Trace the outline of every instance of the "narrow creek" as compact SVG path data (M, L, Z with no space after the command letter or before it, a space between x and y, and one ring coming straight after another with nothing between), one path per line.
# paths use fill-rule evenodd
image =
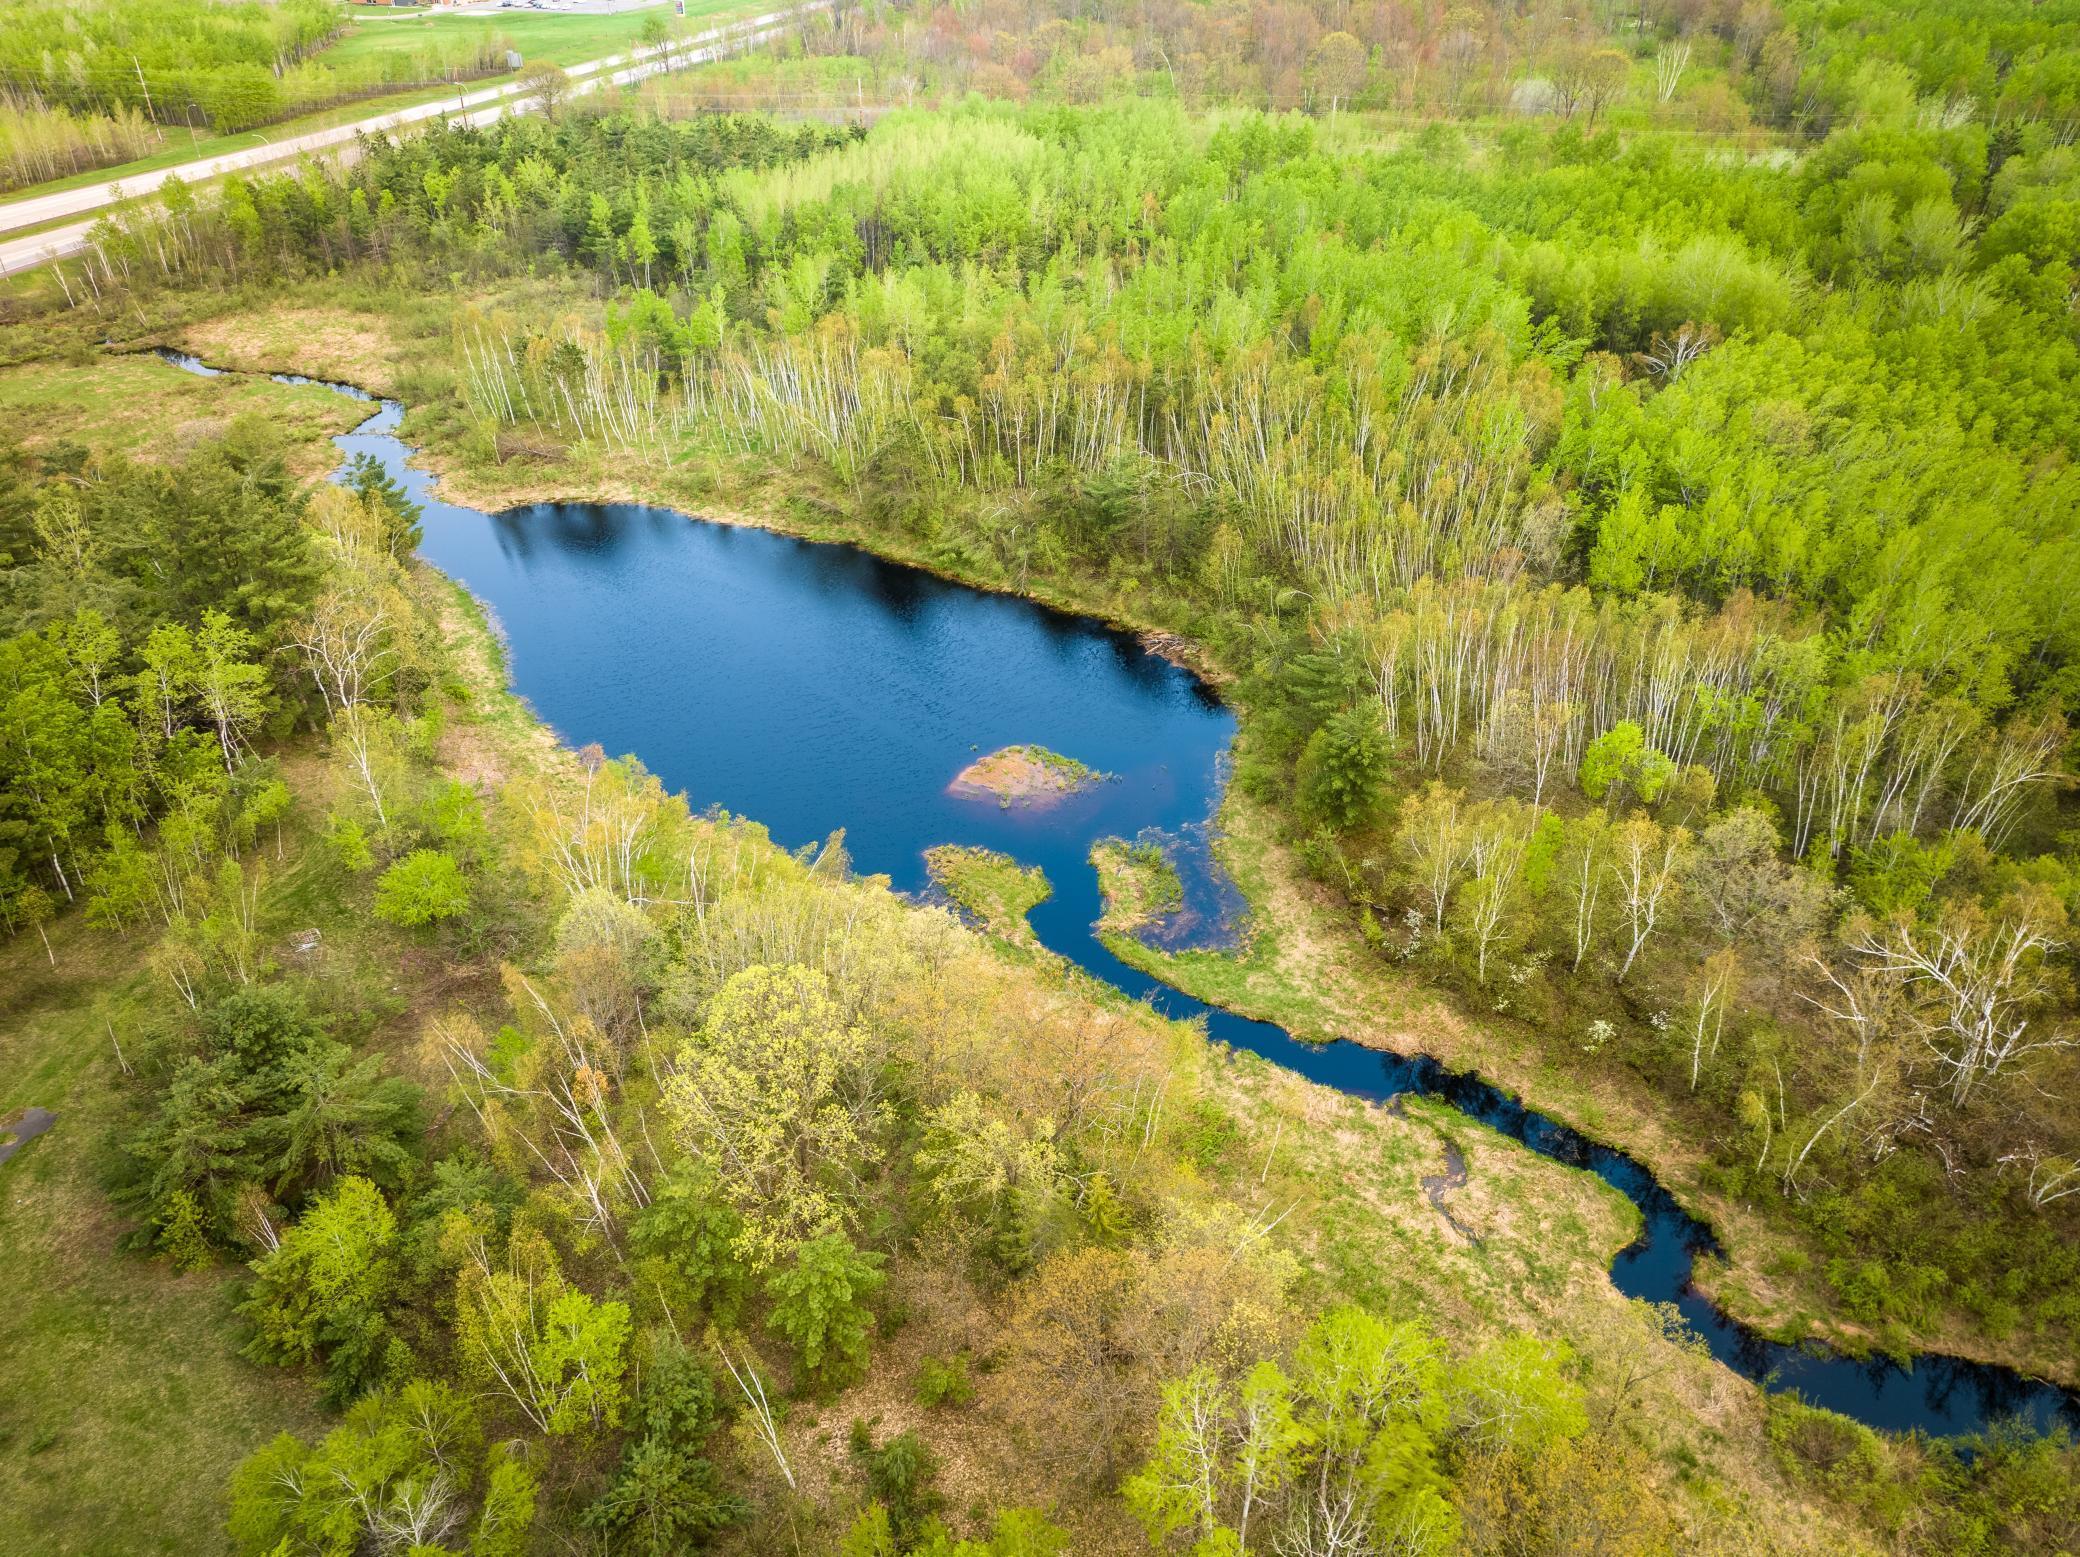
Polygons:
M1909 1365L1768 1340L1732 1321L1692 1285L1693 1261L1718 1252L1714 1236L1638 1161L1534 1110L1477 1076L1341 1040L1318 1045L1191 997L1116 959L1091 930L1101 903L1087 851L1102 836L1161 838L1179 861L1188 897L1173 944L1218 944L1237 903L1209 848L1235 720L1207 685L1115 629L1024 600L965 587L861 551L634 504L540 503L490 515L442 501L398 434L403 408L347 385L276 374L277 382L320 385L377 407L362 424L334 440L345 456L371 455L425 508L423 556L482 599L505 633L512 686L565 741L635 754L672 789L763 823L783 846L804 846L842 828L855 867L915 893L927 886L922 850L937 843L981 844L1045 869L1055 893L1030 916L1043 945L1172 1018L1204 1020L1209 1037L1366 1101L1432 1097L1558 1163L1595 1174L1639 1208L1643 1230L1614 1260L1610 1279L1627 1296L1676 1305L1716 1358L1746 1378L1887 1430L1960 1435L2007 1417L2080 1428L2080 1395L2005 1368L1928 1353ZM975 754L1035 741L1113 775L1109 781L1049 810L1004 809L946 795L945 785ZM213 377L222 371L170 349L158 355L181 370Z

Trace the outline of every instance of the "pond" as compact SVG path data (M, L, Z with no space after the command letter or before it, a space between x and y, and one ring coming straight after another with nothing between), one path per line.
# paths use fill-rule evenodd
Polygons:
M1694 1257L1716 1251L1712 1235L1637 1161L1527 1107L1482 1079L1343 1041L1308 1045L1276 1027L1205 1005L1116 960L1091 932L1101 902L1087 850L1098 837L1147 834L1166 840L1182 860L1193 922L1218 938L1232 894L1206 852L1235 720L1200 679L1104 624L946 581L856 550L629 504L540 504L489 515L441 501L396 434L402 410L385 401L363 425L335 440L347 455L371 454L425 507L423 555L482 599L506 634L512 685L567 742L636 755L672 789L763 823L783 846L814 845L841 828L856 870L887 875L898 890L923 890L927 846L963 842L1001 850L1046 871L1055 893L1030 916L1042 944L1172 1017L1204 1020L1211 1038L1378 1103L1407 1093L1437 1098L1549 1158L1600 1176L1641 1209L1642 1236L1615 1258L1611 1280L1628 1296L1676 1304L1719 1360L1748 1378L1885 1429L1956 1435L2008 1416L2080 1427L2080 1397L2005 1369L1931 1355L1909 1366L1767 1341L1729 1320L1690 1284ZM1035 741L1113 776L1051 809L1004 808L946 795L948 781L978 753ZM187 371L216 371L173 353L161 354Z

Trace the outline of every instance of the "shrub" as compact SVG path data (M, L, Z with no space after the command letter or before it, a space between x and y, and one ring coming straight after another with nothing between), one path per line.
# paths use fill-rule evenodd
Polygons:
M969 1375L968 1360L964 1353L948 1357L926 1357L921 1365L916 1388L916 1397L920 1405L930 1409L944 1405L963 1406L973 1400L975 1391Z
M377 916L400 927L417 927L456 918L469 907L469 891L457 861L445 852L420 849L389 867L378 881L374 909Z
M925 1521L942 1506L944 1500L934 1485L938 1469L936 1458L915 1433L900 1433L878 1449L861 1449L859 1440L865 1435L855 1432L854 1451L863 1462L868 1491L873 1503L885 1509L899 1549L908 1547Z
M825 1384L839 1388L864 1374L868 1353L867 1340L873 1321L867 1302L885 1282L881 1254L857 1249L842 1233L831 1233L800 1246L792 1265L773 1271L766 1284L774 1303L767 1322L772 1329L795 1345L804 1373Z

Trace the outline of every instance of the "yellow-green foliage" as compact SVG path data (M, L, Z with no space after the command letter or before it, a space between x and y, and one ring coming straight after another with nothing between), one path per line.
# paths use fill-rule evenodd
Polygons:
M1053 888L1040 868L1022 866L1005 854L977 847L942 845L926 850L926 862L932 877L951 900L995 934L1020 944L1033 945L1032 931L1025 918L1032 908L1050 896Z

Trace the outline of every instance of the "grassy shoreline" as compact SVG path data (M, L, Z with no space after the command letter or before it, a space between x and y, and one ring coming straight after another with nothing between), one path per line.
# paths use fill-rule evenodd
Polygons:
M1012 945L1036 953L1042 950L1027 917L1031 909L1051 896L1053 889L1042 869L1022 866L1007 855L983 848L957 845L940 845L926 850L925 858L931 877L948 898L985 930Z
M1111 838L1098 841L1090 850L1090 861L1098 874L1104 907L1099 923L1101 934L1130 939L1135 931L1183 906L1182 882L1159 845Z

